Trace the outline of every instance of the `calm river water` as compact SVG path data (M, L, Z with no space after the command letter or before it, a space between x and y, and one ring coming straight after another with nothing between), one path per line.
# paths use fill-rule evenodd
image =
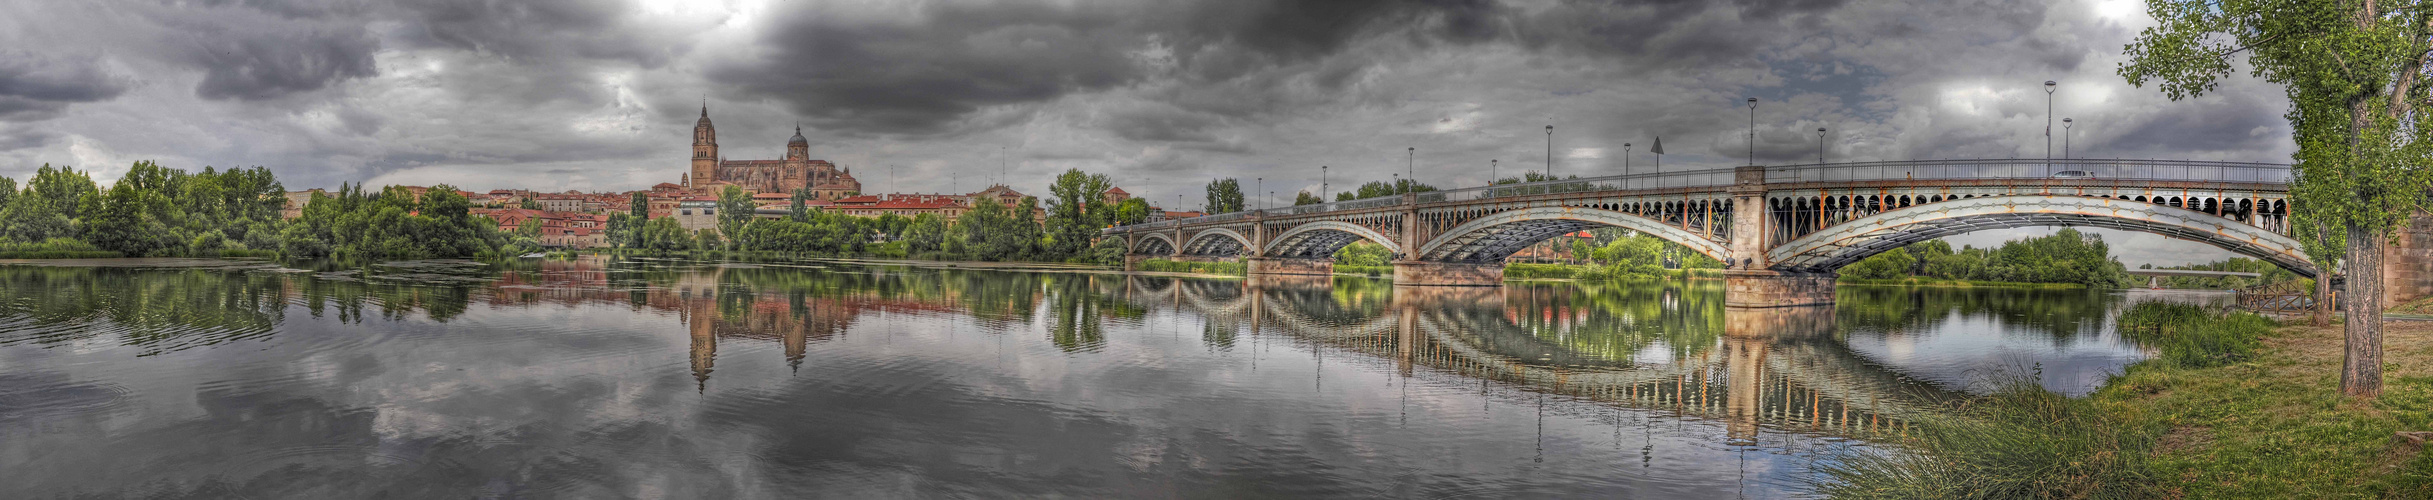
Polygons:
M1515 284L1499 289L1402 289L1371 279L1225 280L823 264L755 265L593 259L496 267L431 262L338 273L296 272L258 263L166 262L108 267L0 266L0 497L499 498L1040 497L1518 497L1768 498L1798 496L1814 462L1901 426L2003 369L2040 370L2049 388L2080 393L2142 354L2112 331L2113 316L2145 292L1845 288L1832 310L1757 316L1725 311L1720 284Z

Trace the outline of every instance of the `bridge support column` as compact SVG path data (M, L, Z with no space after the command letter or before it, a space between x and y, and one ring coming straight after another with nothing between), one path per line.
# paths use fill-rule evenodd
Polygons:
M1504 268L1501 263L1483 264L1418 261L1394 261L1394 285L1399 286L1480 286L1489 287L1502 285Z
M1724 272L1727 288L1725 306L1739 308L1760 308L1829 305L1835 303L1835 273L1798 273L1764 270L1751 270L1733 269Z
M1332 276L1333 272L1333 262L1328 259L1309 259L1262 257L1252 257L1244 259L1246 263L1246 273L1253 276L1266 275Z
M1726 308L1724 334L1726 338L1743 339L1804 339L1830 335L1837 325L1835 316L1836 308L1829 305L1813 305L1809 306L1754 308Z

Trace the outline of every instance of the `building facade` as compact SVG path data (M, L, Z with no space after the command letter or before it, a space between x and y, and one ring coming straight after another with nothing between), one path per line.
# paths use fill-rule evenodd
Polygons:
M789 193L798 189L810 189L813 199L832 200L860 194L862 184L846 169L841 169L826 160L813 160L808 157L808 144L798 128L787 144L784 158L776 160L727 160L719 155L714 127L704 107L696 127L690 169L683 177L683 186L696 193L712 193L731 184L756 193Z

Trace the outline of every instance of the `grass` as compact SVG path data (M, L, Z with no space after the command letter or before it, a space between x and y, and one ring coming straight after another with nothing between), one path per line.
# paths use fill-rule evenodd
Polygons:
M1820 467L1826 474L1818 492L1845 498L2433 498L2433 462L2411 446L2395 444L2394 432L2428 430L2433 423L2433 323L2391 323L2386 332L2384 395L2375 399L2349 398L2336 392L2342 339L2340 328L2280 327L2252 314L2207 312L2192 306L2140 305L2122 314L2123 334L2155 349L2155 358L2132 365L2087 398L2068 398L2045 391L2031 381L2010 381L1948 416L1922 422L1901 453L1859 452Z
M1238 262L1206 262L1176 261L1161 259L1151 259L1140 262L1136 270L1158 272L1174 272L1241 276L1246 275L1246 265Z
M1901 279L1858 279L1844 276L1836 280L1838 284L1851 285L1885 286L1940 287L1969 288L1974 287L2053 289L2074 289L2085 288L2084 284L2068 283L2027 283L1946 279L1910 277Z

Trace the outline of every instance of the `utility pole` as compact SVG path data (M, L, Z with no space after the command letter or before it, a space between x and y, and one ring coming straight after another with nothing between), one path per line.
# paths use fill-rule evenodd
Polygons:
M1552 181L1555 177L1551 162L1551 137L1554 127L1550 124L1545 126L1546 140L1546 153L1547 179Z

